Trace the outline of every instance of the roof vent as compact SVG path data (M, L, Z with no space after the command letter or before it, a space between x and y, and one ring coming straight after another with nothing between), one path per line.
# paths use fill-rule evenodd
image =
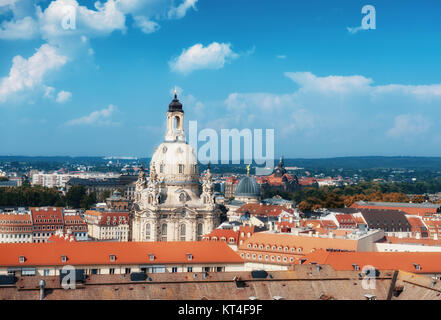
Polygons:
M19 259L19 263L24 263L26 260L27 259L23 256L20 256Z
M187 255L187 259L190 260L194 259L193 258L192 254L190 253L185 254Z
M113 254L112 254L108 257L110 257L110 261L112 262L116 260L116 256Z
M413 264L416 270L421 270L422 269L420 264L414 263Z
M359 271L360 269L358 265L354 263L352 265L354 269L354 270Z
M150 261L154 261L155 259L155 255L151 253L149 255L149 259Z
M66 255L62 255L61 257L61 261L63 262L67 262L67 256Z

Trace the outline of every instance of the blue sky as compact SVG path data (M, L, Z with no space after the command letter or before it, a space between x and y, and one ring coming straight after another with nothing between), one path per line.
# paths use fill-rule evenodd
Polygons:
M175 86L184 105L186 121L197 120L199 128L275 129L275 154L287 157L323 157L359 155L412 155L441 156L439 123L441 119L441 3L437 1L364 1L348 0L298 1L276 0L269 1L229 0L104 0L96 7L93 1L58 0L50 1L0 0L0 154L33 155L91 155L150 156L155 146L163 140L165 114ZM367 4L374 5L376 14L376 29L352 33L347 29L360 26L363 16L360 9ZM75 28L66 30L60 26L72 7L76 15Z

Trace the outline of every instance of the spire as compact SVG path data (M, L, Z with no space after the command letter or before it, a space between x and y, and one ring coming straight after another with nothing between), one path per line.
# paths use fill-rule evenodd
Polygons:
M247 176L249 176L250 169L250 165L249 163L246 167L247 171Z

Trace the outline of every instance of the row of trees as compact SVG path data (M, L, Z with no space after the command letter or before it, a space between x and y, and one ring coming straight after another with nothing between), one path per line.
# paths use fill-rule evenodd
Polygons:
M403 202L411 202L420 203L426 201L425 193L433 193L441 191L441 179L433 179L425 182L409 183L389 183L365 182L355 185L351 185L340 187L325 186L317 188L304 188L295 192L268 190L263 194L265 198L279 195L286 199L290 199L296 201L299 205L299 209L303 211L308 211L323 208L331 208L348 207L357 201ZM405 194L417 194L410 198Z
M82 186L73 186L64 196L55 188L49 188L38 186L25 186L10 188L0 188L0 206L55 206L88 209L94 204L96 203L96 194L94 193L87 194L86 189Z

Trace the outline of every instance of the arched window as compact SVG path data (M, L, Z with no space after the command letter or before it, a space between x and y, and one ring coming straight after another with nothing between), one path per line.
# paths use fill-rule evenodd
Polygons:
M176 116L174 118L174 129L180 129L180 117Z
M163 225L162 223L161 230L161 241L167 241L167 225L165 222Z
M180 241L186 241L186 225L184 224L183 223L180 227Z
M186 198L186 197L185 193L182 192L179 196L179 201L181 202L185 202Z
M146 224L145 229L145 238L148 240L150 240L151 232L151 228L150 224Z
M164 169L164 164L160 164L160 173L163 173Z
M197 237L198 241L201 240L203 233L203 224L201 223L200 222L197 226Z

